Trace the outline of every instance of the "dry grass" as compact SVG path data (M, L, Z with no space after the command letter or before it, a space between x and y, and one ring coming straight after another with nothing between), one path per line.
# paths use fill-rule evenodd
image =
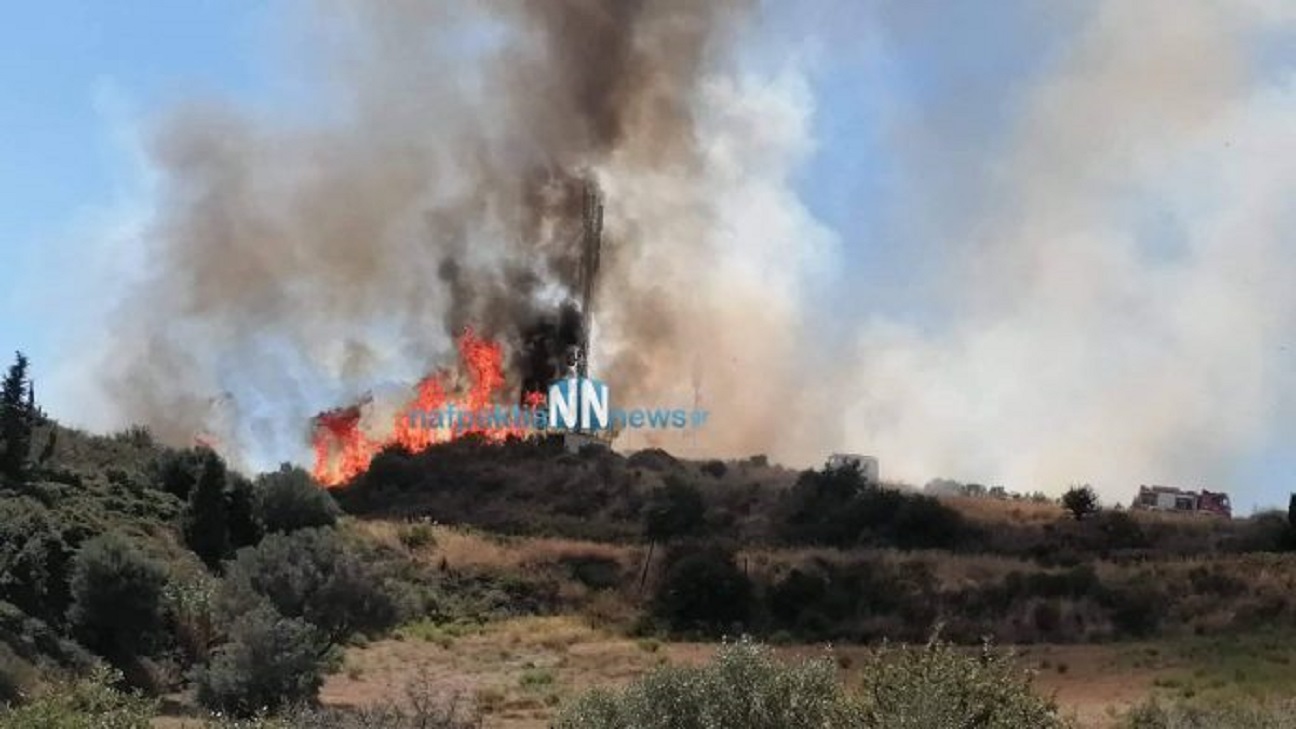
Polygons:
M449 568L502 572L510 572L558 563L565 559L577 557L594 557L612 560L628 567L639 563L643 550L637 547L571 539L497 536L469 528L440 525L431 526L434 542L412 552L417 558L443 560ZM356 520L351 527L371 540L395 548L404 549L400 539L401 529L406 528L405 523L381 520Z
M1007 522L1022 524L1036 524L1051 523L1066 516L1066 512L1057 503L1022 500L1011 500L986 497L956 496L940 496L939 500L957 510L970 520L984 524L997 524Z

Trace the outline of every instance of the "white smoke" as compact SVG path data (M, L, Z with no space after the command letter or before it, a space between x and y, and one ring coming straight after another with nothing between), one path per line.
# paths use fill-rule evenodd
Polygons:
M1016 123L1012 148L967 239L945 247L949 326L934 334L870 316L860 332L853 371L851 442L867 443L881 456L888 475L918 481L942 474L1053 492L1073 481L1091 482L1108 498L1126 500L1138 482L1226 486L1236 465L1296 424L1296 371L1290 347L1296 347L1296 243L1291 232L1296 221L1296 73L1268 80L1252 74L1248 58L1256 32L1279 25L1291 31L1293 14L1278 4L1245 8L1230 3L1110 2L1097 9L1060 64L1040 79Z

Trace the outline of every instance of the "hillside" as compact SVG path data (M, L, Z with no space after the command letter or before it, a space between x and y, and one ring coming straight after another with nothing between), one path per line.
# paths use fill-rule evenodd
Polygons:
M883 641L925 642L935 629L955 644L978 645L984 637L1030 649L1026 666L1074 665L1074 676L1047 676L1086 717L1117 705L1093 702L1084 687L1115 671L1137 688L1120 694L1125 707L1196 665L1187 646L1152 671L1127 668L1122 657L1137 646L1250 639L1258 626L1281 633L1296 629L1296 567L1284 552L1292 538L1283 515L1221 520L1102 510L1078 520L1055 504L1024 500L925 496L900 487L869 485L852 469L791 471L754 458L732 462L682 460L661 451L568 453L542 440L491 445L468 438L412 454L391 449L347 486L328 493L292 466L249 478L231 470L211 451L161 447L142 428L102 437L44 422L33 429L28 477L0 493L0 686L7 699L47 710L71 681L102 664L121 672L108 683L164 697L178 722L214 707L241 714L250 700L321 696L335 705L370 700L402 707L385 726L402 727L410 708L399 695L411 660L428 666L439 707L451 693L469 694L445 721L480 715L499 726L540 726L578 696L588 671L613 664L626 680L666 660L701 664L713 652L706 641L742 633L781 646L842 645L842 661L862 661ZM290 726L319 726L321 711L352 711L326 707L290 720ZM1230 681L1213 679L1192 690L1228 696Z

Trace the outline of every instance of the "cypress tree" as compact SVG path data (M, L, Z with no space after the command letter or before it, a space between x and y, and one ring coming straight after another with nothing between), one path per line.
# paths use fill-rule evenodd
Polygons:
M216 569L228 551L229 541L226 490L227 475L225 465L218 455L211 451L204 451L202 458L202 469L193 491L190 495L184 519L183 530L186 544L209 568Z
M28 360L21 352L17 352L15 362L10 368L0 387L0 478L19 484L26 479L28 459L31 441L33 420L31 416L32 403L30 399L32 392L27 374Z

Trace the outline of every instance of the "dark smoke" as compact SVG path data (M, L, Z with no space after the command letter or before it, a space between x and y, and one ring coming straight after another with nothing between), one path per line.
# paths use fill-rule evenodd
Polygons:
M128 301L108 383L129 419L151 424L164 438L186 439L206 425L203 396L229 386L241 399L276 403L285 418L302 424L323 405L284 373L304 370L330 382L347 382L357 397L376 377L412 376L446 362L450 340L467 326L506 343L517 388L535 388L562 372L572 345L580 336L580 260L584 186L612 160L684 170L698 165L692 110L699 80L714 52L723 48L742 8L739 2L548 0L541 2L495 2L473 9L459 2L322 3L314 25L329 42L321 57L327 110L323 122L269 122L220 104L195 105L174 113L160 127L152 151L165 186L152 235L156 270ZM630 236L608 242L610 256L633 261L639 241ZM599 283L601 291L635 287L625 280Z

